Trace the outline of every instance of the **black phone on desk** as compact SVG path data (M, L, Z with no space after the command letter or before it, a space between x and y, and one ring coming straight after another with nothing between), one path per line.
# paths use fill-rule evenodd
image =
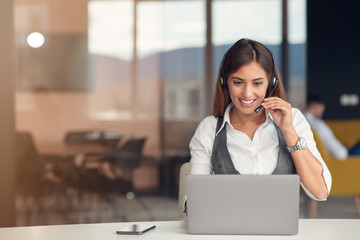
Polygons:
M141 235L153 229L155 229L156 226L155 225L143 224L131 224L126 226L125 226L116 231L117 234L124 235Z

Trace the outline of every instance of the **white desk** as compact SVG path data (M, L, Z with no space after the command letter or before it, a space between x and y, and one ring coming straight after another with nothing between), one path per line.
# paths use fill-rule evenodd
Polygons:
M299 219L299 234L292 236L266 236L232 235L187 235L185 222L179 221L171 221L145 222L156 225L156 229L148 232L143 235L136 236L126 235L117 235L115 232L122 226L131 223L112 223L90 224L61 225L45 226L20 227L8 228L0 228L0 240L18 240L22 239L27 240L108 240L132 239L151 240L164 240L211 239L221 240L234 239L248 239L252 240L263 239L278 239L282 240L293 239L300 239L309 240L313 239L320 240L356 240L360 239L360 220L356 219L349 220L329 219Z

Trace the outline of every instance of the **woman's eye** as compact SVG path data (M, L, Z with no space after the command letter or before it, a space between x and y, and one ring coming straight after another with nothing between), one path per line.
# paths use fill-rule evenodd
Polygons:
M255 87L256 86L259 86L263 84L263 82L254 82Z
M234 86L235 85L240 85L244 83L240 81L239 81L233 81Z

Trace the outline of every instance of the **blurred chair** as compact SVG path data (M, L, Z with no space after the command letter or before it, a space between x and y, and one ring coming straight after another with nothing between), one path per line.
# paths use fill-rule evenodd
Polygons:
M184 205L184 198L186 194L185 177L186 175L190 174L190 162L185 162L187 163L182 164L180 169L179 180L179 185L178 204L178 212L180 220L185 218L185 214L183 213Z
M139 166L140 166L142 158L142 153L144 145L146 141L146 138L132 138L125 142L124 145L113 154L113 156L109 157L106 158L105 161L108 161L113 167L122 169L124 171L125 175L125 179L130 180L132 180L133 174L133 170Z
M25 206L27 212L30 218L29 221L30 224L35 224L40 212L49 205L48 199L50 199L55 189L57 189L59 182L55 180L56 177L53 178L49 176L50 167L49 164L49 159L45 156L39 154L34 143L32 136L29 132L16 132L16 146L15 150L16 162L16 191L18 196L24 201L24 206L30 197L32 204L31 206ZM42 201L44 196L48 197L45 202ZM55 159L55 156L51 156L51 160ZM28 211L30 208L30 214Z
M331 156L328 152L325 146L318 136L316 132L313 130L314 137L317 147L329 170L332 176L332 185L329 197L336 196L353 196L359 217L360 217L360 157L349 156L346 160L339 160ZM311 200L310 205L310 218L316 218L317 212L317 206L318 202L314 200Z
M92 171L92 176L87 176L99 180L96 182L102 182L102 184L97 186L99 192L110 192L115 191L126 192L133 191L133 173L134 169L140 166L143 156L142 157L142 151L147 138L131 138L124 143L123 145L111 152L95 154L86 154L83 160L82 167L84 172ZM122 183L122 186L119 184Z
M16 160L16 173L17 187L18 193L28 195L38 196L42 194L45 190L42 186L46 183L45 179L46 175L45 167L45 163L37 151L32 137L30 133L26 132L17 132L16 135L16 154L15 152Z
M133 138L128 140L121 146L110 152L91 154L85 154L79 167L81 174L81 186L79 190L80 203L86 199L90 199L90 206L96 208L96 202L99 197L110 203L115 214L123 214L118 212L118 205L114 196L117 194L126 195L131 192L133 197L134 186L133 183L133 173L134 169L141 165L142 157L142 151L147 138Z

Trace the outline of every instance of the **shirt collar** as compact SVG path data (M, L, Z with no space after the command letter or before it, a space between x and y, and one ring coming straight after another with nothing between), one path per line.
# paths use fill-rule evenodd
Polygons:
M268 124L273 121L273 118L268 110L265 109L266 119L264 123L265 124L267 125Z
M223 121L222 125L216 133L216 135L223 129L226 123L228 123L231 127L230 118L230 112L233 107L234 106L232 102L227 106L227 107L224 114ZM263 124L266 125L273 121L273 119L270 113L265 109L266 120L265 121Z
M230 126L230 110L232 109L233 105L232 101L227 107L224 114L223 118L223 122L221 126L218 131L217 131L215 135L219 135L217 134L222 130L226 123L228 123Z

